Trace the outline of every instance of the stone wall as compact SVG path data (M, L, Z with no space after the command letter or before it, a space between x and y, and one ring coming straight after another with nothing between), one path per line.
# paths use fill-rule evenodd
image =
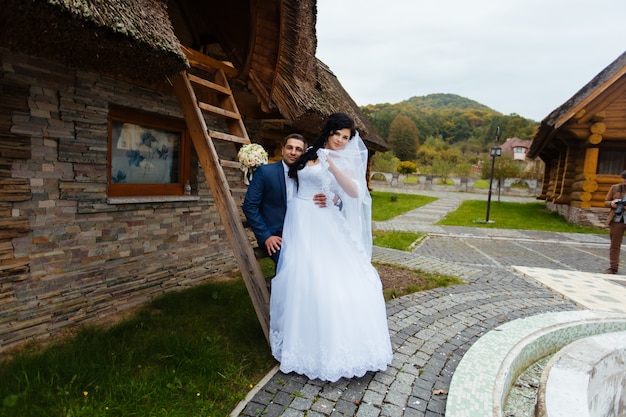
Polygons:
M608 208L596 207L585 209L562 204L556 204L552 202L546 202L546 208L551 211L556 212L563 216L568 222L586 226L596 227L600 229L604 229L608 228L607 223L608 214L610 210Z
M488 189L478 188L474 187L475 181L483 181L479 178L459 177L446 177L453 181L455 185L438 185L438 181L443 178L438 176L419 174L403 174L374 171L370 173L370 183L374 186L379 183L393 187L418 190L453 191L481 193L488 193ZM502 181L502 189L498 191L498 181L494 180L492 186L492 192L501 192L508 195L531 196L536 196L540 190L541 182L536 179L507 178ZM527 186L523 188L518 188L511 185L518 182L524 182ZM412 177L417 179L417 183L405 182L406 177ZM385 181L381 181L382 177Z
M79 325L114 321L158 295L199 284L217 276L234 273L237 267L211 194L201 169L196 164L191 171L198 173L193 196L162 201L148 200L122 204L109 204L107 198L108 108L115 105L181 118L181 110L174 95L141 87L0 49L0 166L10 166L10 170L0 170L0 180L4 186L13 182L26 187L26 198L14 199L0 192L0 220L5 228L12 224L22 224L22 230L0 242L0 352L34 340L43 341ZM227 175L240 201L245 190L241 182L241 172L231 169ZM24 142L28 144L30 152L12 154L1 151ZM14 261L20 259L20 268L9 269L2 266ZM208 120L209 127L217 122Z

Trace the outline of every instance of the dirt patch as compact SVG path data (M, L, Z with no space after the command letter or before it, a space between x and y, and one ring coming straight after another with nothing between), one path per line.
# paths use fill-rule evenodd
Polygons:
M401 290L406 289L408 285L421 286L425 284L426 280L416 272L408 269L400 268L388 265L374 264L374 265L378 272L383 285L383 289L390 289Z

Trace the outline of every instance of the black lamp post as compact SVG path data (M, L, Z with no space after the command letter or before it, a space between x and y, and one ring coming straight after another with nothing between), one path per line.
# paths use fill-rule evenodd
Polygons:
M492 191L492 186L494 174L495 162L496 157L501 156L502 151L500 147L497 146L499 140L500 134L500 127L497 127L495 141L495 146L490 149L490 155L492 158L491 170L489 187L488 196L488 201L487 205L486 218L485 222L488 223L489 221L490 208Z

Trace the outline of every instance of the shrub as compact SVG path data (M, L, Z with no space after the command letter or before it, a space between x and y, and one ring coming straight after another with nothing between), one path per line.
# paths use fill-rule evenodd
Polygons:
M417 170L417 165L414 163L410 161L403 161L398 164L397 171L398 172L402 174L411 174L416 172Z
M375 153L372 158L372 170L374 171L387 172L391 173L396 172L400 160L396 157L392 151L389 151L384 153L378 152Z
M453 186L455 185L454 181L450 178L439 178L437 182L437 185Z
M530 188L528 183L524 180L522 179L520 179L515 181L511 184L511 188L521 188L526 189Z

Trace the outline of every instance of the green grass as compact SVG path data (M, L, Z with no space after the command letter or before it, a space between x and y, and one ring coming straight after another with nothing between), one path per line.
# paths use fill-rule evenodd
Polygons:
M269 257L264 257L266 258L259 259L259 262L263 276L267 278L275 275L275 265L271 258Z
M436 224L440 225L480 227L526 230L578 233L607 233L607 231L588 226L584 226L568 223L560 214L548 210L543 202L521 203L491 201L489 219L490 223L485 223L487 205L487 201L467 200L462 203L459 208L445 217Z
M161 297L143 308L130 318L110 328L98 327L84 328L61 342L43 348L34 344L26 347L0 363L0 416L40 417L55 416L73 417L136 416L227 416L247 392L275 365L243 282L240 278L205 285ZM562 217L545 209L545 203L491 203L490 218L496 223L488 224L473 221L486 218L486 201L467 201L438 224L466 226L545 230L586 233L604 233L598 230L566 223ZM388 219L436 200L436 198L415 195L372 192L374 220L379 221ZM455 277L414 271L420 280L403 288L386 290L385 297L389 299L413 292L462 283ZM410 251L413 243L424 237L419 233L389 232L376 232L375 245ZM270 258L260 260L264 276L273 276L274 266Z
M473 185L473 188L482 189L489 189L489 182L485 180L481 179L476 181L475 181Z
M405 194L373 191L371 192L373 208L372 209L372 221L384 221L406 212L430 203L438 199L434 197L423 196L411 194Z
M376 246L395 249L399 250L408 251L427 235L424 233L418 233L395 231L389 231L373 230L373 244Z
M51 416L226 416L255 384L275 365L242 280L236 279L204 285L165 296L151 303L131 318L109 329L98 327L86 328L62 342L43 349L31 346L20 351L13 360L0 363L0 416L40 417Z
M453 186L455 185L454 181L450 178L441 178L437 180L437 185L448 186Z

